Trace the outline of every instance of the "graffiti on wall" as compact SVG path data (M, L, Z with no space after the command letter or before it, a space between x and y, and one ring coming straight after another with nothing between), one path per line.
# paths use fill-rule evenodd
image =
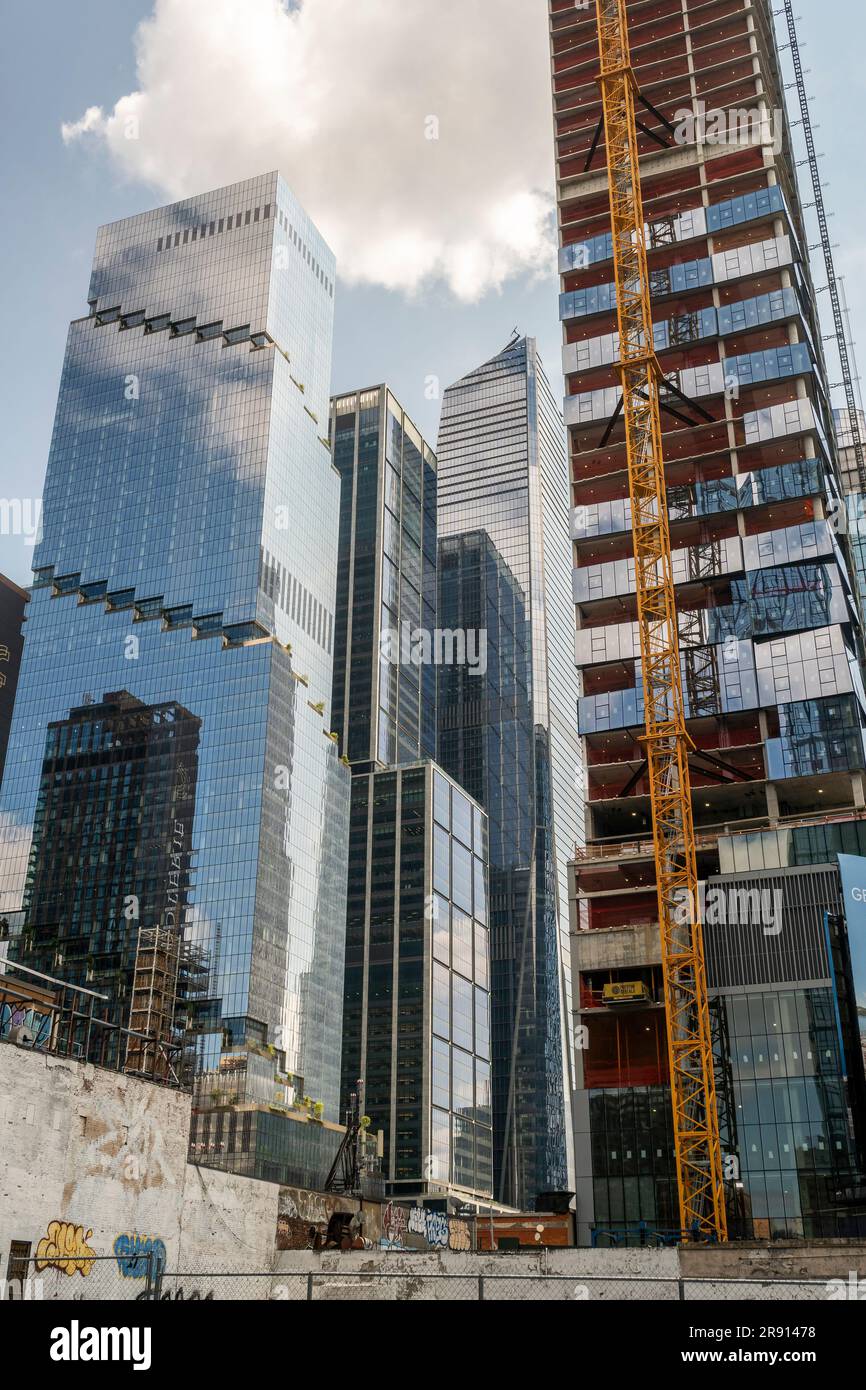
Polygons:
M92 1228L85 1232L83 1226L63 1221L52 1221L48 1226L46 1235L39 1240L36 1251L35 1269L40 1272L50 1267L71 1276L77 1271L84 1277L89 1276L97 1253L86 1243L92 1236Z
M432 1211L419 1206L410 1209L408 1224L408 1232L424 1237L429 1245L434 1248L444 1248L448 1246L449 1234L448 1218L440 1212Z
M5 999L0 1005L0 1037L8 1037L14 1029L23 1027L33 1035L32 1047L43 1047L50 1039L52 1016L50 1012L44 1012L31 1004Z
M390 1248L403 1248L404 1240L408 1226L408 1216L406 1208L389 1201L385 1206L382 1213L382 1225L383 1231L382 1244Z
M409 1233L424 1238L431 1248L448 1248L453 1251L469 1251L472 1247L469 1223L462 1219L448 1216L440 1212L430 1210L420 1206L415 1206L410 1209L407 1228Z
M113 1249L121 1275L125 1278L142 1279L147 1276L149 1266L152 1278L158 1278L163 1272L166 1265L166 1248L162 1239L134 1232L120 1233L115 1239Z
M157 1301L161 1302L180 1301L209 1301L214 1299L213 1289L203 1294L198 1288L187 1293L182 1285L172 1290L150 1294L147 1289L142 1290L136 1297L136 1301Z
M449 1223L449 1248L453 1251L471 1251L470 1228L468 1222L458 1219L450 1218Z
M341 1211L356 1211L359 1202L334 1194L321 1194L294 1187L282 1187L279 1192L276 1246L278 1250L306 1249L310 1242L311 1228L324 1238L331 1217Z

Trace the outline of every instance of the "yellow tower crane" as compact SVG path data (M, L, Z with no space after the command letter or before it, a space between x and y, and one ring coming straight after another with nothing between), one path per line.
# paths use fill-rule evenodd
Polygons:
M645 751L650 782L680 1218L685 1239L726 1241L727 1232L712 1045L699 903L688 755L692 745L685 722L660 420L660 390L665 379L654 350L635 108L638 89L630 55L626 0L596 0L601 67L600 78L610 199L620 351L620 371L631 501L639 631L645 706Z

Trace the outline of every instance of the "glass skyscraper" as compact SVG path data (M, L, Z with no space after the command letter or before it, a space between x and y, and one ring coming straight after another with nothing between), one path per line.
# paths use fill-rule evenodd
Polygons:
M436 740L436 661L437 460L386 385L334 398L331 421L335 465L341 477L340 536L334 658L334 724L352 772L347 911L342 1093L344 1107L355 1090L384 1142L383 1174L393 1194L427 1200L489 1198L492 1191L486 816L431 762Z
M17 685L23 644L22 628L27 600L26 592L5 576L0 573L0 782L3 773Z
M341 736L341 748L353 765L402 763L435 754L436 671L433 663L412 661L413 639L420 630L432 634L436 623L436 457L386 386L379 386L334 399L332 423L334 462L342 480L334 669L333 724Z
M99 854L97 806L111 802L117 825L136 814L136 790L109 767L114 716L93 705L111 691L146 709L177 703L198 732L194 811L171 869L184 884L178 929L211 960L210 996L219 1002L197 1039L200 1071L257 1072L245 1094L263 1108L276 1098L278 1075L294 1077L336 1119L338 1103L349 785L330 719L339 486L327 435L334 278L333 256L281 177L272 173L105 226L98 232L86 315L70 325L45 487L42 539L37 547L21 677L0 804L1 910L13 929L12 951L25 963L63 977L63 948L40 950L33 896L50 862L52 911L59 919L74 910L84 865ZM84 934L122 944L131 927L169 927L162 883L141 884L121 857L80 920ZM50 858L45 796L60 754L52 739L77 736L72 726L90 729L91 745L76 750L77 825L61 843L79 843L81 854ZM176 826L168 797L165 823L148 825L149 836L170 841ZM143 917L130 925L120 910L129 893L138 896ZM151 872L163 877L163 859L155 853Z
M490 815L493 1105L496 1161L494 1191L499 1200L527 1208L539 1193L569 1186L570 1136L567 1126L571 1069L567 1017L570 995L567 866L582 832L579 817L579 759L576 729L577 698L569 532L569 491L563 425L533 339L522 337L446 390L439 436L440 624L445 628L481 625L487 634L487 673L441 668L438 755L441 765L478 798Z
M139 925L161 924L174 933L185 918L189 892L191 836L195 810L200 721L174 701L148 707L122 690L70 711L68 718L48 724L23 905L22 956L72 984L89 987L108 996L107 1013L114 1024L128 1027ZM104 1055L104 1038L99 1039L100 1055Z
M364 1109L384 1138L383 1174L393 1195L439 1200L448 1194L469 1201L492 1196L492 1159L488 916L487 895L487 820L480 808L430 761L354 774L353 782L343 1055L344 1097L363 1082Z

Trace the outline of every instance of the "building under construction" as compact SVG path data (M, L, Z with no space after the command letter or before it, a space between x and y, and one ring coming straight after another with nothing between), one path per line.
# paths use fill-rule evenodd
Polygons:
M833 863L838 850L862 854L866 803L861 638L849 538L837 522L844 508L828 383L772 12L767 0L626 0L655 352L661 369L661 427L686 726L698 877ZM679 1230L657 896L626 434L620 377L614 257L596 6L550 0L566 408L573 486L574 591L580 680L579 725L586 769L586 838L573 867L573 980L578 1039L575 1138L578 1221L582 1237ZM848 987L834 976L829 945L821 959L799 944L766 966L712 947L709 973L730 1226L741 1234L832 1234L848 1229L833 1202L856 1187L857 1154L846 1096L823 1075L844 1076L842 1050L827 1061L827 1009ZM775 887L785 915L757 925L752 954L799 924L797 895ZM835 890L821 886L808 901L812 934L833 909ZM723 879L709 933L723 943L732 881ZM772 1056L785 1075L802 1079L803 1116L796 1086L779 1094ZM736 1067L729 1042L735 997L751 996L736 1018ZM766 902L754 887L755 912Z

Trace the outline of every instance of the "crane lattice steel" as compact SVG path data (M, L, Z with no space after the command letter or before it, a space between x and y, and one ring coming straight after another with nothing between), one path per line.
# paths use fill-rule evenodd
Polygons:
M660 393L665 381L654 347L635 110L638 88L631 61L625 0L596 0L601 66L600 76L613 238L623 406L632 512L638 614L645 708L645 746L650 781L680 1217L684 1238L726 1240L727 1232L713 1059L700 914L688 757L691 744L685 722L660 420Z

